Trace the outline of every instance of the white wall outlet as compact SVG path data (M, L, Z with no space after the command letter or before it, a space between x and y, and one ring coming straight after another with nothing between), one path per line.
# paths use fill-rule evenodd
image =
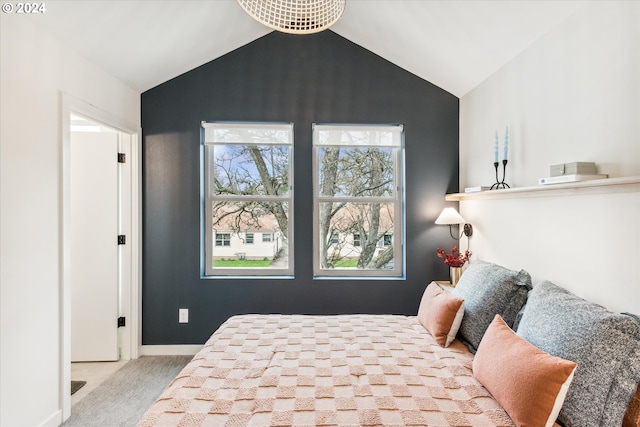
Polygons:
M180 310L179 308L179 323L188 323L189 321L189 310L185 308L181 308Z

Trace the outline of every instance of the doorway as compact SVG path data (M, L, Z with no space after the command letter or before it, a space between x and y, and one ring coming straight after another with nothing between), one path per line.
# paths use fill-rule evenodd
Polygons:
M126 222L131 215L119 200L126 199L130 190L124 180L128 175L126 162L118 162L119 154L129 152L129 135L71 112L70 119L70 222L71 338L71 362L88 362L117 361L120 357L117 320L120 315L120 298L128 276L119 274L122 268L120 252L126 250L125 245L120 245L117 236L125 236L129 226Z
M84 284L90 288L84 294L95 298L99 293L92 288L98 281L99 276L108 275L115 284L109 291L113 301L104 305L105 327L111 330L107 333L94 329L91 323L85 332L85 337L100 337L110 335L107 351L112 355L92 354L80 356L82 360L125 360L138 358L140 333L140 237L140 201L140 164L139 129L101 109L63 93L62 98L62 153L61 162L62 180L61 227L62 231L61 282L61 386L60 397L63 421L69 418L71 411L71 358L79 360L72 349L74 335L79 336L73 328L74 309L73 304L75 290L73 285L74 279L78 274L73 269L80 264ZM109 166L96 173L108 183L115 179L115 185L108 184L108 196L104 189L92 188L92 184L84 187L81 205L102 204L107 198L110 202L86 216L91 220L83 226L89 232L73 232L77 223L73 194L78 190L71 168L78 153L83 161L77 163L90 170ZM90 244L93 239L107 239L110 243L103 244L116 267L108 273L101 271L102 255L95 254L102 249L91 248L83 254L74 249L74 240L79 237ZM105 226L95 215L110 211ZM109 229L103 236L95 237L91 234L99 228ZM78 140L84 144L80 146L90 149L76 151ZM83 347L91 353L94 349L92 344ZM98 160L98 166L90 164L93 160ZM126 167L118 164L120 160L125 161ZM110 158L110 162L102 162L103 158ZM125 244L120 246L121 238ZM89 315L95 314L89 309ZM124 191L117 191L119 186Z

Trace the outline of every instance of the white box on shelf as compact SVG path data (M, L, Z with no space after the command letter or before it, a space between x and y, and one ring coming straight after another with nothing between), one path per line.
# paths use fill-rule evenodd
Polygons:
M465 193L476 192L491 190L489 189L492 187L488 186L476 186L474 187L466 187L465 189Z
M555 165L550 165L550 176L552 177L577 174L590 175L597 174L596 166L595 162L572 162L570 163L566 163Z
M543 178L539 178L539 184L543 185L565 183L583 181L602 179L608 178L608 174L571 174L569 175L565 175Z

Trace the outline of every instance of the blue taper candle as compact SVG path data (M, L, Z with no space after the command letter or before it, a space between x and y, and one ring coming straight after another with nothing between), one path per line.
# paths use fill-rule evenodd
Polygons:
M508 160L508 148L509 138L508 131L508 127L506 127L505 136L505 143L504 147L503 160Z

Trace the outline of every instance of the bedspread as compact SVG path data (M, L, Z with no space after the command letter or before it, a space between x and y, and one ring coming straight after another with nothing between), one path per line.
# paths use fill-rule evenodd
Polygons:
M296 315L242 315L230 318L211 336L202 349L174 380L139 422L138 427L161 426L378 426L513 426L512 421L500 406L472 375L472 355L457 339L449 348L441 348L413 316L387 315L346 315L324 316Z

